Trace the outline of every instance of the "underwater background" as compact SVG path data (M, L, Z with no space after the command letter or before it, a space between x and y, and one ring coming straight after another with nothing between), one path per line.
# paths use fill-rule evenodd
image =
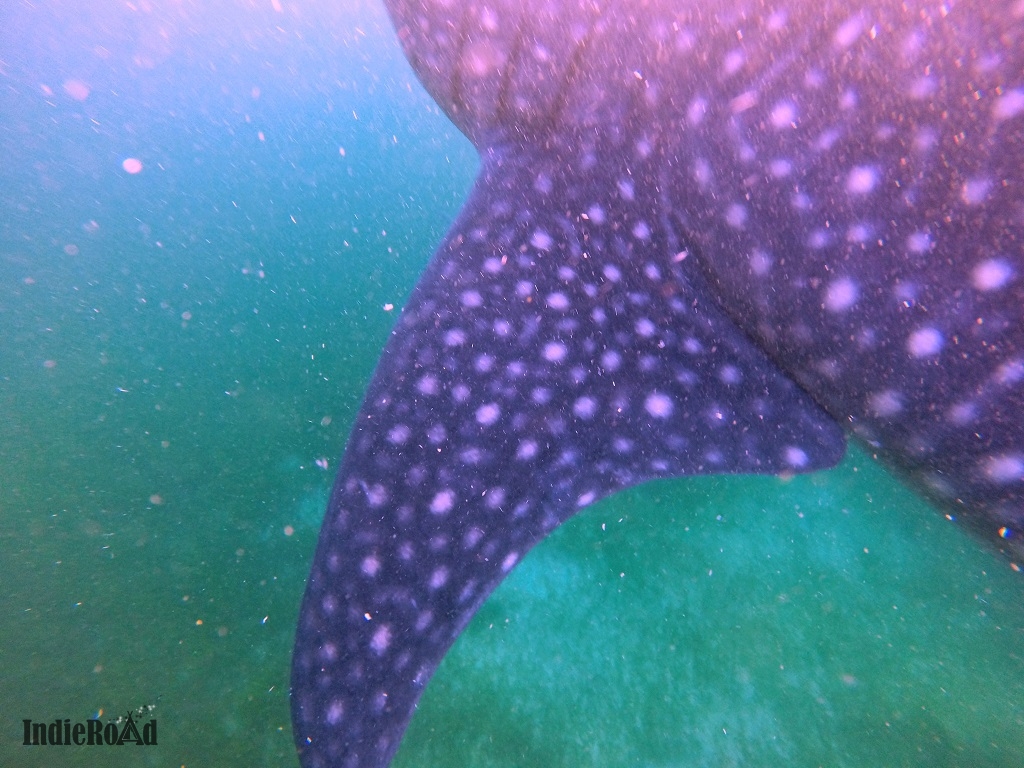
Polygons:
M370 0L274 0L8 1L0 9L0 766L296 766L288 705L290 654L299 602L334 472L365 386L403 302L464 198L477 168L475 153L422 90L403 57L382 6ZM836 470L793 478L707 477L655 483L601 501L562 527L524 559L469 626L428 686L395 763L400 766L1024 766L1024 575L905 488L856 446ZM143 707L159 725L156 747L23 747L23 720L113 720Z

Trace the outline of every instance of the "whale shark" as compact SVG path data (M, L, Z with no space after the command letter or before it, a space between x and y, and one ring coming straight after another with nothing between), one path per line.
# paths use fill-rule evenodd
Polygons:
M824 0L386 0L406 56L431 96L478 150L482 166L472 192L400 314L356 417L328 504L299 616L291 671L294 738L303 766L385 766L395 753L418 700L440 660L483 602L532 547L573 514L611 493L657 478L732 473L788 475L832 467L843 457L848 438L858 441L953 520L995 547L1019 571L1024 546L1024 0Z

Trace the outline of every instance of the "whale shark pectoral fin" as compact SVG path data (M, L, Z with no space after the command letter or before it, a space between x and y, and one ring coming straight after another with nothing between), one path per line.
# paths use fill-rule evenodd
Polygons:
M725 472L768 473L811 470L836 464L845 448L839 427L742 335L708 295L695 264L673 245L674 235L658 222L657 205L644 189L624 191L611 161L568 179L557 174L563 159L523 146L515 152L492 152L466 208L415 290L387 346L359 414L334 488L301 611L293 669L293 708L296 738L305 765L384 766L396 749L420 693L445 652L490 592L535 543L581 508L614 491L657 477Z

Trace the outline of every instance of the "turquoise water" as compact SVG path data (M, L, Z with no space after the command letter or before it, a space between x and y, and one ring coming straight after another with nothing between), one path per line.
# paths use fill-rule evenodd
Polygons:
M371 3L306 9L238 6L225 2L134 11L100 1L73 15L16 6L0 13L0 476L0 766L294 766L286 689L296 614L330 483L360 397L400 306L471 184L476 157L414 82L380 9ZM800 478L704 478L658 483L605 500L571 521L530 554L479 613L428 687L397 764L497 766L1024 766L1024 583L1020 574L898 484L856 449L837 470ZM110 717L150 704L160 726L156 748L22 748L21 719ZM126 157L142 161L140 174L124 171Z

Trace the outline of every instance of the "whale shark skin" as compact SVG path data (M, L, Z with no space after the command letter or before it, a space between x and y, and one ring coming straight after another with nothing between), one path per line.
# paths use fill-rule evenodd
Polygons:
M388 9L408 58L431 95L480 151L482 169L466 204L422 276L387 343L356 420L331 494L300 614L293 660L292 701L295 740L303 766L385 766L394 755L420 694L444 654L485 599L532 546L580 509L609 494L654 478L715 473L788 474L834 466L851 434L947 513L1019 563L1024 551L1024 0L824 2L508 0L388 0Z

